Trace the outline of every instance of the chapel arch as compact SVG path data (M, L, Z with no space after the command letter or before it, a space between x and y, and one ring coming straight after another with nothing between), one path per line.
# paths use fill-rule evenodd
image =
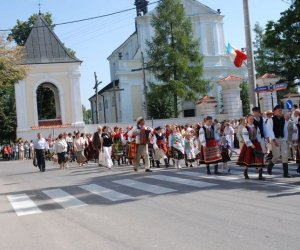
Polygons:
M62 124L61 115L61 110L59 96L59 91L57 87L52 83L48 82L43 82L45 83L40 84L37 89L36 91L37 105L38 116L39 126L52 125L60 125Z

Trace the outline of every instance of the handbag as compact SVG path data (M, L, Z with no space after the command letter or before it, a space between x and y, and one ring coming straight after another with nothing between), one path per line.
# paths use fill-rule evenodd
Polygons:
M105 156L104 152L100 151L99 156L99 165L100 165L104 166L105 164Z
M37 162L37 158L35 156L33 159L33 164L36 168L38 166Z

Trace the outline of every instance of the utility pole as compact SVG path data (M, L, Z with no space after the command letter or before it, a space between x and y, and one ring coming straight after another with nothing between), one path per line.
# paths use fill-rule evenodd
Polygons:
M246 43L247 61L248 75L249 85L250 105L250 109L251 109L255 106L257 106L257 97L255 93L256 83L255 68L253 52L252 44L251 31L250 21L248 0L243 0L244 19L245 33Z
M118 121L118 110L117 105L116 90L117 92L115 84L115 80L113 80L113 92L114 98L115 112L115 118L117 123Z
M144 93L144 102L145 108L144 106L145 117L146 121L148 118L148 112L147 95L147 87L145 71L145 63L144 56L143 52L141 52L142 66L143 81Z
M99 104L98 99L98 86L103 82L98 82L97 77L97 76L96 72L94 72L95 81L95 85L93 89L95 89L96 99L96 124L100 123L99 122L99 111L98 102Z

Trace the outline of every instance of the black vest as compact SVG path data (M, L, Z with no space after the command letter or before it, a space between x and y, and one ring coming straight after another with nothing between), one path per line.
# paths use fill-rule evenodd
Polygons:
M273 131L276 139L277 138L282 137L283 139L284 135L284 129L285 121L284 117L279 118L279 119L275 116L272 117L273 121Z
M155 134L157 141L159 141L164 140L164 136L162 135L160 135L156 133Z
M263 122L263 118L261 117L259 117L259 121L257 121L254 117L254 121L253 123L256 129L259 128L261 136L261 138L262 138L266 137L264 135Z
M214 128L213 124L211 127L211 130L210 131L205 128L207 127L203 126L204 134L206 141L210 139L215 139Z

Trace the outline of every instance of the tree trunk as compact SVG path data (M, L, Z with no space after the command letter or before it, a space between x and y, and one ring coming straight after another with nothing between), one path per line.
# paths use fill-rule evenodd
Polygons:
M174 93L174 114L175 118L178 118L178 98L177 93Z

